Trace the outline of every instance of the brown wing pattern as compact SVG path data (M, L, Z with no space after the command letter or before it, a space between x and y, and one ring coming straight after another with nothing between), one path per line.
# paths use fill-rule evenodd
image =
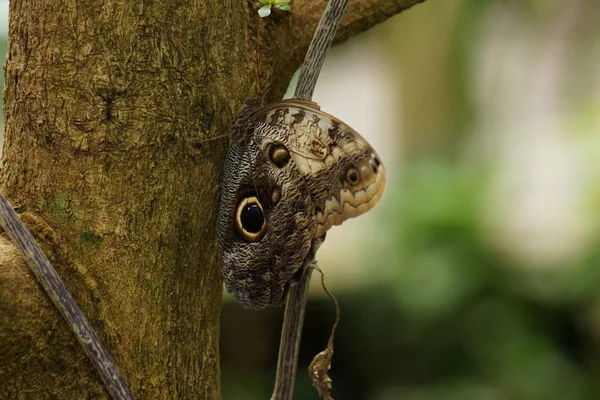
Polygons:
M332 225L338 225L350 218L363 214L374 206L381 197L385 188L386 178L385 169L379 156L363 137L342 121L320 110L316 103L299 100L286 100L257 110L254 115L254 119L272 127L269 137L261 142L264 151L271 142L279 142L287 147L311 194L316 212L317 230L315 236L322 236Z
M357 132L336 118L321 111L315 103L297 100L286 100L252 111L251 104L241 113L233 129L234 137L229 150L224 172L217 223L219 244L223 257L223 278L228 291L247 306L255 308L281 304L289 287L308 254L313 239L322 236L331 227L366 212L377 203L385 188L385 170L376 152Z

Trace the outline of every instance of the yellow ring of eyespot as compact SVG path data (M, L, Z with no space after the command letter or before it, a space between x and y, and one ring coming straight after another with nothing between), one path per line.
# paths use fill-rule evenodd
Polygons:
M260 240L266 231L266 220L263 208L261 203L256 196L250 196L241 200L238 204L236 212L235 225L238 232L244 239L251 242L255 242ZM256 204L259 208L263 216L263 223L259 231L255 233L247 231L243 226L242 221L242 212L246 206L252 204Z
M360 181L360 176L358 172L355 168L350 168L347 172L347 179L350 184L355 185L359 183ZM356 179L351 179L352 175L356 177Z

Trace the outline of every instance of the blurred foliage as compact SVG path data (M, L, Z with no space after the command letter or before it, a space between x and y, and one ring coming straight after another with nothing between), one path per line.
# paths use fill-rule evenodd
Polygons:
M400 123L403 134L403 158L412 159L434 153L454 156L461 149L462 139L469 134L478 117L477 105L472 97L473 65L472 61L474 44L478 39L479 29L495 1L487 0L454 0L444 2L428 1L398 17L399 21L386 25L387 34L383 38L387 43L391 63L398 72L391 83L398 87L399 96L398 113L403 116Z
M491 249L479 231L484 210L482 197L489 179L481 168L466 168L432 162L425 162L406 171L399 197L396 224L388 225L391 235L398 238L397 246L389 250L392 270L391 279L376 289L380 296L384 289L392 294L396 311L404 321L398 328L400 344L410 345L413 359L422 364L427 375L426 385L399 375L395 390L388 387L377 399L470 399L488 398L493 399L594 399L600 394L599 372L596 360L599 348L597 319L600 250L594 250L570 266L534 272L513 264ZM390 268L387 261L373 267ZM398 365L396 371L400 372L409 366ZM448 368L442 371L433 372L443 364Z

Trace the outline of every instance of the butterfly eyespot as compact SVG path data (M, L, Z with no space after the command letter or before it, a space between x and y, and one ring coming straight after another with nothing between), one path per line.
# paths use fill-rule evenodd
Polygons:
M373 162L373 163L376 167L380 167L381 165L381 164L380 160L376 157L374 157Z
M271 195L271 201L273 205L276 205L281 199L281 190L277 188L276 188L272 190Z
M360 179L359 175L356 169L352 168L350 168L347 173L347 178L348 182L354 185L358 183Z
M282 168L286 166L290 159L290 154L287 148L280 144L271 144L268 151L269 158L273 163L273 164L279 168Z
M262 205L256 196L250 196L244 198L238 203L235 222L236 229L243 239L250 242L255 242L261 240L266 231L266 222Z

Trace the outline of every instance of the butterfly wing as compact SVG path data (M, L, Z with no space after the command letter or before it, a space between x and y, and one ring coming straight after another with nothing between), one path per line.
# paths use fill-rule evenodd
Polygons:
M256 112L264 122L271 126L283 126L288 128L278 139L287 144L297 167L303 177L315 208L315 217L317 224L316 237L321 236L333 225L339 225L348 219L362 214L371 209L379 200L384 192L386 181L385 169L380 158L375 151L363 137L345 123L334 117L321 111L316 103L300 100L285 100L272 106L268 106Z
M286 289L296 271L300 268L310 249L311 240L316 230L315 213L308 190L292 160L285 160L285 166L279 159L281 167L274 166L262 148L262 143L274 131L267 126L253 123L248 127L254 134L243 139L234 139L229 150L225 167L218 216L217 232L224 263L223 275L226 288L235 298L251 308L263 308L268 305L278 305L282 303Z
M313 239L323 235L331 227L367 211L379 200L385 186L385 171L379 157L372 148L357 132L341 121L321 111L315 103L298 100L284 100L246 115L242 124L236 124L237 134L229 150L225 168L218 218L218 238L224 261L223 276L228 291L249 307L258 308L282 303L287 288L307 256Z

